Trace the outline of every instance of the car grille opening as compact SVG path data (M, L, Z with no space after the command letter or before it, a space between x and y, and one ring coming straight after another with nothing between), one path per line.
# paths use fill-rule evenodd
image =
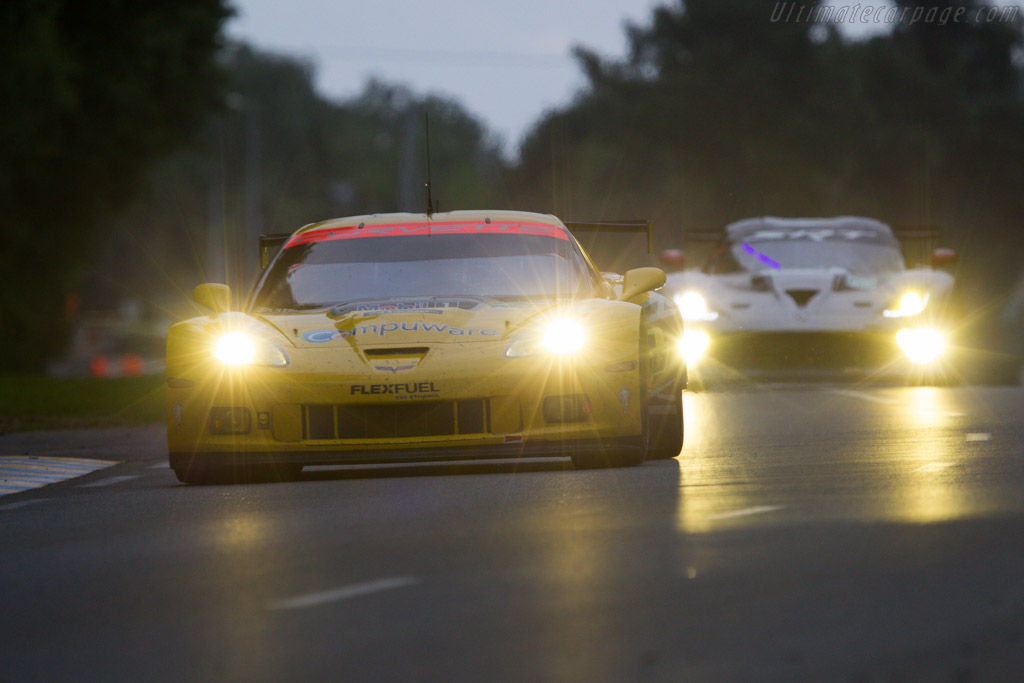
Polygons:
M790 289L785 291L794 301L799 307L805 307L811 298L818 294L820 290L812 289Z
M421 402L363 405L303 405L303 440L366 439L388 439L393 438L488 433L489 401L485 399L471 399L461 401Z

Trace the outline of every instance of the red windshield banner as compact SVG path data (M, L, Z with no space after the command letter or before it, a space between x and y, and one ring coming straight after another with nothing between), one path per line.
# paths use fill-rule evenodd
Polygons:
M291 237L284 246L285 249L302 244L335 240L391 236L419 236L450 234L511 234L544 235L563 240L569 240L568 233L564 228L550 224L531 222L506 222L453 221L449 222L378 224L363 226L345 226L312 230Z

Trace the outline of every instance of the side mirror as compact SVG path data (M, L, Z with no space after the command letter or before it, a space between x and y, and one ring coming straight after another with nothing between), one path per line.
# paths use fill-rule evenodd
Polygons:
M677 270L682 270L685 266L685 254L682 249L670 248L662 251L659 255L659 262L670 269Z
M931 263L933 267L949 266L954 264L957 260L957 255L954 250L947 248L935 248L932 253Z
M665 284L666 280L665 272L659 268L651 267L644 267L630 270L625 273L622 292L618 298L621 301L627 300L646 292L660 288Z
M230 289L227 285L215 283L206 283L197 286L193 291L193 299L197 304L213 311L214 315L229 311L231 298Z

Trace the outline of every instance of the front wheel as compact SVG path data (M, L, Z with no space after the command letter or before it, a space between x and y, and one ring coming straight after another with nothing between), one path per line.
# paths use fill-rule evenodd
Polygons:
M648 406L648 423L650 427L650 443L648 455L649 460L674 458L681 453L684 440L684 420L681 390L674 401L668 404Z
M590 450L572 453L571 458L575 469L592 469L607 468L630 467L642 464L645 459L645 450L644 445L632 448L622 448L611 450Z

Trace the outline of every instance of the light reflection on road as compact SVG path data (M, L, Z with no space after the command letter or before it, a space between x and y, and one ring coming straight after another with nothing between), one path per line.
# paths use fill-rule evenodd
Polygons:
M675 520L677 531L686 534L710 532L756 524L826 521L839 515L865 522L935 523L976 515L986 507L985 502L973 499L963 480L976 450L964 445L969 423L957 402L958 394L944 387L832 390L826 411L820 389L687 393L684 398L686 433L679 475L680 498ZM874 425L876 437L856 444L842 439L842 433ZM825 495L848 501L848 507L826 514L820 502ZM785 428L772 442L758 440L760 434L784 424ZM820 481L828 490L815 488Z

